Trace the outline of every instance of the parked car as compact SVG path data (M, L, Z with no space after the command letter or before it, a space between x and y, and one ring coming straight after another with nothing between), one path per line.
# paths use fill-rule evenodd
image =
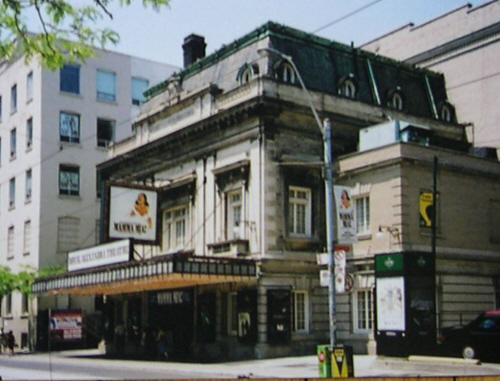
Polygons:
M452 355L460 355L467 359L492 360L500 360L500 310L489 310L482 313L474 320L466 325L447 327L442 329L440 339L441 345L443 352Z

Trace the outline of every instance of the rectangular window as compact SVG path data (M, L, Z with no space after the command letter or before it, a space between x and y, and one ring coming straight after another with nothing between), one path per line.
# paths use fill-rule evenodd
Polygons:
M60 165L59 170L59 194L64 195L79 196L79 185L80 181L79 174L79 166L64 165Z
M132 104L137 106L141 105L144 100L144 92L148 89L149 85L149 80L133 77L132 78L131 84L132 92Z
M289 213L288 224L289 234L293 236L311 236L311 191L309 188L289 187Z
M10 132L10 159L12 160L16 158L17 150L17 133L16 128L13 128Z
M362 331L371 331L373 328L373 294L372 290L358 290L354 295L355 299L354 304L355 308L354 312L355 316L354 317L355 331L359 332Z
M9 182L9 209L11 209L15 208L15 204L16 186L16 182L15 178L11 178Z
M26 293L22 293L21 309L21 313L24 315L28 314L29 312L29 295Z
M60 70L60 91L70 93L76 94L80 94L80 67L75 65L65 64Z
M116 77L115 73L109 72L107 71L97 70L97 85L96 83L97 91L97 99L102 100L114 102L116 99Z
M228 192L226 196L226 233L227 239L230 240L242 239L244 235L242 229L242 188L234 191Z
M0 96L0 123L2 120L2 96Z
M27 101L29 101L33 99L33 72L30 72L27 76L26 90L27 96Z
M60 112L60 140L67 142L80 143L80 115L76 114L73 114L65 112Z
M10 92L11 98L11 104L10 102L11 110L10 108L11 113L15 113L17 110L17 85L13 85L11 88L11 94Z
M25 178L25 202L30 202L32 198L32 170L30 169L26 171Z
M58 223L57 248L58 252L66 252L74 250L78 248L79 237L80 219L75 217L66 216L58 218Z
M15 233L14 226L10 226L8 229L7 244L7 259L12 259L14 256L14 245Z
M356 211L357 233L360 234L366 234L370 232L370 200L368 196L364 197L360 197L355 200L356 204Z
M1 167L2 157L2 140L0 137L0 165Z
M500 243L500 228L499 230L500 222L500 199L490 199L488 208L489 236L490 242L495 243Z
M97 118L97 146L102 147L107 147L109 143L113 141L114 137L115 122L114 121Z
M33 142L33 119L31 118L29 118L26 123L26 149L28 150L32 148Z
M25 255L29 255L31 247L31 221L25 221L24 226L23 246L23 254Z
M185 249L186 243L188 224L188 208L184 206L170 209L164 212L164 216L163 229L164 229L163 240L164 247L166 251L176 251Z
M8 315L12 315L12 294L8 294L6 297L6 314Z
M309 318L308 297L308 293L305 291L293 291L293 307L294 311L293 316L293 332L305 333L309 331Z

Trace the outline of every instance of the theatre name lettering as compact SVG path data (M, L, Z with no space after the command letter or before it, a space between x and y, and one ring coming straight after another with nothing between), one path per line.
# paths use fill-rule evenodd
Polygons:
M124 240L117 241L110 243L101 245L86 249L76 251L68 253L68 271L72 271L112 264L129 261L130 255L130 241L126 239Z

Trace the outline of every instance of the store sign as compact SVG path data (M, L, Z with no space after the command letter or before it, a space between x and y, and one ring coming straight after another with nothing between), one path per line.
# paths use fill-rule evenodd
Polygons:
M157 192L154 190L148 190L140 188L134 188L118 186L111 186L109 196L109 238L130 238L142 241L155 242L157 239Z
M189 303L191 302L191 295L189 291L167 291L163 292L158 292L156 295L156 305L175 305Z
M68 262L67 266L69 272L79 270L97 267L129 261L130 258L131 248L130 240L126 239L101 245L86 249L79 250L68 253Z

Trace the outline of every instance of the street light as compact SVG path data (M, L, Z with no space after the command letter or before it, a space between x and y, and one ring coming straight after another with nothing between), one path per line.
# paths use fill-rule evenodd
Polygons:
M290 64L294 71L305 94L311 110L313 114L318 127L322 133L324 149L324 178L326 199L325 206L327 247L328 263L329 285L329 317L330 339L330 346L332 351L336 344L336 325L335 302L335 280L333 275L335 266L334 249L334 225L333 210L334 206L333 183L331 156L332 152L331 137L331 127L329 119L325 119L323 125L312 102L311 97L295 64L292 57L272 48L267 47L258 50L259 54L263 55L267 53L274 54Z

